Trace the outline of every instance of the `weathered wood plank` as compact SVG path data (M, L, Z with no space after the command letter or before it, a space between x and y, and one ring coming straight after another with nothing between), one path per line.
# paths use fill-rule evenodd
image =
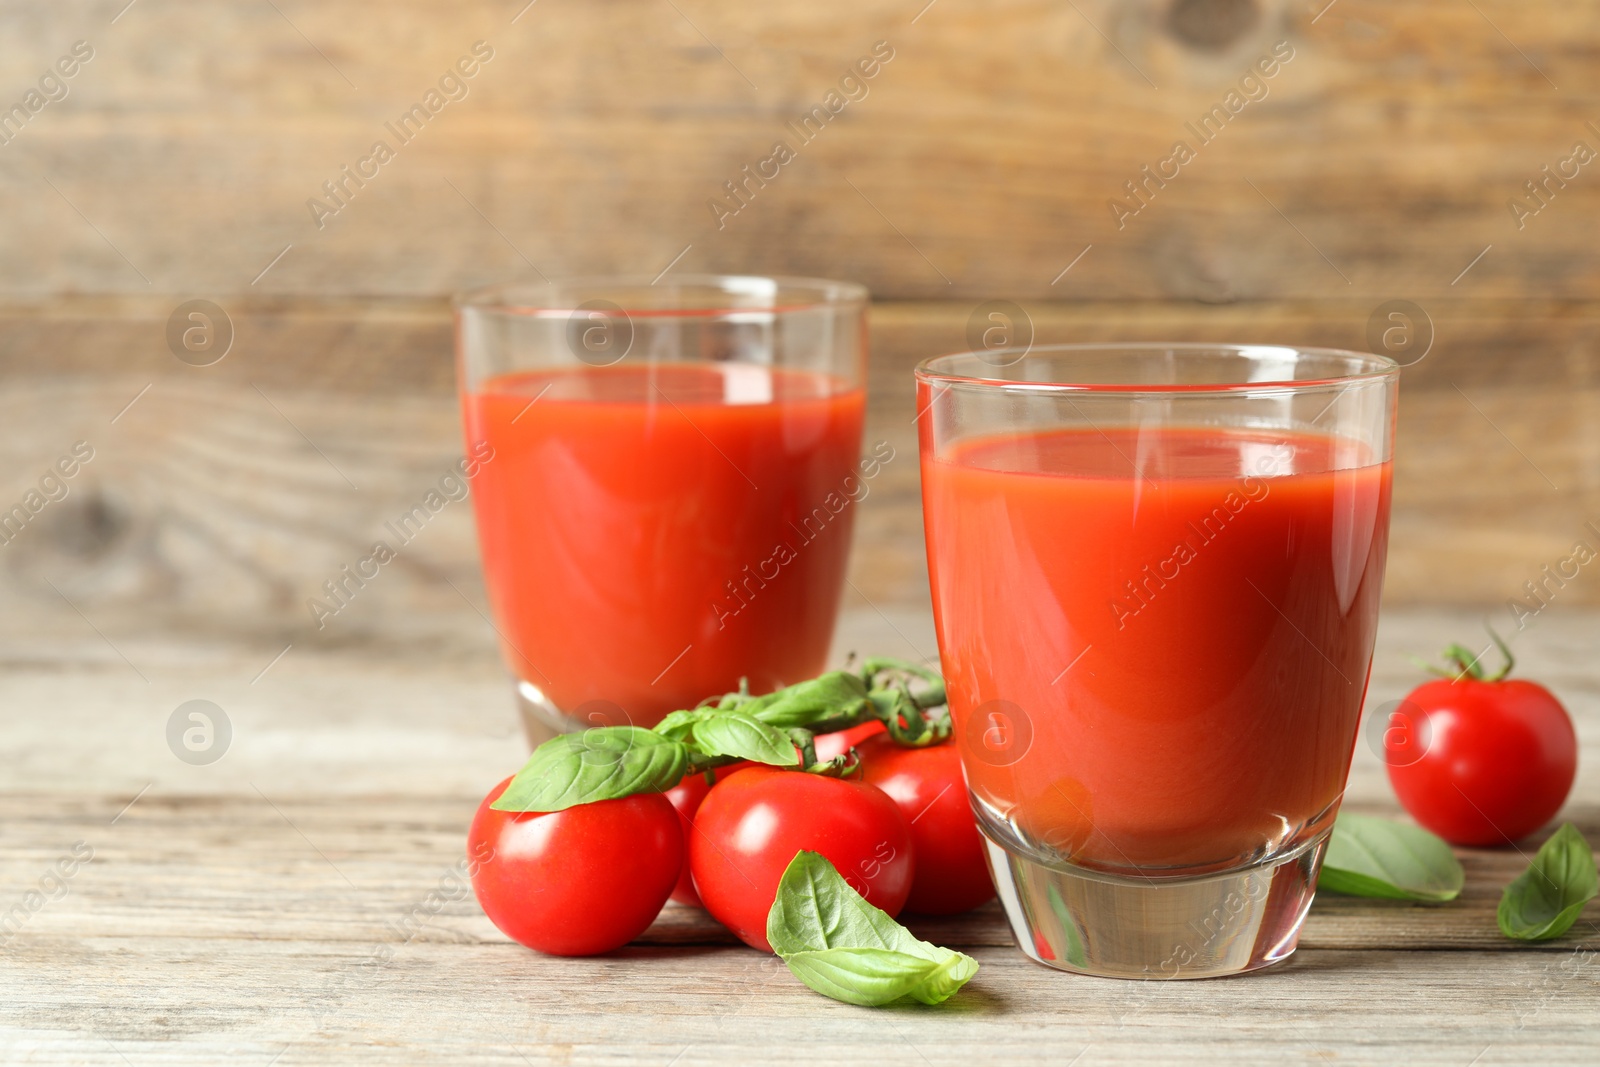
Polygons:
M188 294L76 296L0 300L0 372L23 377L124 374L154 378L363 394L450 394L455 389L449 305L441 299L218 296L235 332L232 350L217 364L202 368L183 366L168 353L167 320ZM1430 318L1434 336L1430 354L1405 372L1406 391L1499 386L1584 387L1596 384L1593 337L1600 326L1600 303L1581 300L1527 299L1510 300L1413 292L1400 287L1377 296L1295 301L1257 301L1218 305L1187 301L1062 301L1008 294L1026 314L1036 343L1167 340L1310 345L1367 349L1369 320L1384 301L1405 298L1416 301ZM969 347L969 326L987 300L954 298L933 302L877 302L870 313L875 401L911 395L908 372L921 359Z
M14 629L16 638L87 633L82 619L45 578L115 640L161 627L173 633L333 645L373 640L454 641L450 628L477 617L450 583L469 591L478 579L469 505L451 503L350 610L317 631L305 603L331 575L366 551L387 520L417 502L460 453L447 310L436 302L245 302L234 306L237 349L213 367L184 366L165 349L166 301L97 298L10 306L0 316L0 365L10 380L0 399L0 511L21 500L45 469L81 440L97 450L62 501L49 504L22 534L0 548L0 597L25 609L0 617L0 636ZM1600 304L1547 304L1534 308L1459 302L1432 307L1438 332L1435 351L1407 373L1401 403L1388 604L1450 603L1492 607L1507 622L1506 602L1566 554L1600 511L1600 384L1589 367ZM926 604L910 368L918 358L963 347L972 304L875 307L868 440L888 440L897 453L862 504L851 579L871 602L886 607ZM1028 307L1038 341L1173 337L1361 345L1370 309L1365 304L1117 305ZM1600 586L1580 578L1557 591L1556 604L1600 604Z
M1589 957L1473 952L1301 952L1280 969L1230 982L1132 983L1080 978L1046 971L1009 949L976 948L981 971L965 992L940 1008L861 1009L829 1001L805 989L772 959L743 948L632 948L595 960L545 958L511 945L400 944L389 959L373 956L384 947L315 943L173 941L135 937L89 937L53 944L46 955L0 957L0 977L9 991L0 1047L24 1062L88 1064L253 1062L270 1063L666 1064L670 1063L1031 1064L1253 1063L1462 1064L1589 1064L1600 1035L1600 971Z
M312 795L275 789L231 797L174 796L154 786L112 825L109 821L129 802L123 797L0 796L0 820L8 826L0 884L25 886L80 841L94 855L69 881L69 895L33 913L11 945L46 945L71 937L140 937L346 942L420 939L469 945L505 941L476 907L461 871L465 831L477 801L472 797L415 799L409 797ZM1384 902L1326 894L1315 904L1301 940L1306 949L1472 949L1558 953L1600 949L1600 905L1567 936L1552 942L1513 946L1498 931L1494 916L1502 888L1527 866L1526 854L1508 850L1460 850L1469 884L1460 899L1442 906ZM1011 946L1012 937L997 904L954 918L908 917L917 935L954 947ZM698 908L668 907L640 943L658 945L736 945L734 937ZM1600 839L1600 805L1572 804L1564 816L1593 840ZM1393 803L1352 804L1352 808L1393 815Z
M359 649L295 649L253 682L274 649L154 638L126 647L146 681L93 638L53 645L0 674L0 754L7 768L0 808L0 915L21 903L29 914L0 950L0 1057L42 1063L198 1062L657 1063L681 1062L1012 1063L1264 1062L1433 1063L1587 1063L1600 1034L1594 908L1566 939L1537 946L1510 945L1493 932L1493 898L1519 862L1511 852L1466 852L1470 888L1458 903L1433 909L1327 897L1314 906L1302 949L1286 968L1240 981L1170 985L1077 979L1036 968L1015 952L993 908L965 919L917 920L922 935L969 947L984 967L971 989L942 1010L898 1009L874 1015L808 993L770 958L733 945L690 909L670 910L640 944L597 960L552 960L511 945L486 922L457 877L462 835L478 794L526 751L482 620L474 636L430 656L374 656ZM1600 616L1554 613L1525 649L1527 666L1570 700L1584 745L1579 783L1567 816L1600 835L1600 698L1589 665ZM1406 647L1432 644L1471 620L1457 613L1396 611L1383 621L1373 700L1407 685ZM210 766L184 764L168 748L164 729L173 707L199 695L223 706L234 730L227 754ZM931 639L925 616L861 606L846 615L839 648ZM1360 744L1349 797L1364 810L1394 812L1374 754ZM75 847L94 851L60 886L42 880Z
M477 796L520 764L526 750L486 625L480 619L456 652L378 658L357 649L296 648L273 664L270 645L254 654L191 642L131 645L124 649L148 682L91 638L59 649L56 666L12 664L0 678L0 704L12 710L0 735L8 771L0 801L0 884L21 893L79 840L95 851L94 861L72 880L68 897L33 914L22 936L47 939L85 933L293 939L375 940L436 889L456 889L427 935L474 943L498 938L451 877ZM1505 948L1492 920L1499 890L1526 862L1514 850L1464 851L1470 885L1460 901L1438 908L1332 898L1319 901L1305 934L1310 947ZM1582 748L1579 781L1564 816L1600 841L1600 691L1589 667L1600 616L1567 612L1552 617L1523 648L1524 671L1550 684L1575 714ZM1399 697L1417 678L1406 651L1441 644L1471 619L1458 614L1397 612L1382 621L1369 706ZM212 700L228 719L231 737L220 761L190 766L170 749L165 727L175 707L195 697ZM863 605L847 612L835 647L908 653L933 642L927 617L901 611L886 617ZM1393 799L1376 755L1365 739L1358 743L1347 801L1358 810L1393 814ZM925 921L925 933L960 944L1009 944L997 912L972 920ZM674 910L650 936L660 944L726 940L693 911ZM1600 945L1600 928L1582 925L1564 944Z
M12 205L0 290L35 292L244 292L286 246L294 247L254 285L272 292L438 294L486 280L559 273L659 271L689 246L677 269L854 276L888 297L1240 298L1441 292L1489 244L1496 246L1461 284L1507 297L1600 296L1590 248L1600 185L1589 166L1574 170L1520 230L1506 203L1583 141L1600 147L1592 72L1600 6L1378 2L1086 0L1074 7L1029 0L981 5L904 2L662 5L631 0L600 5L478 0L444 8L417 0L385 6L381 20L357 1L226 7L187 2L137 6L111 25L103 3L78 0L32 15L12 14L0 70L12 104L78 38L97 54L8 146L0 193ZM496 51L409 143L387 132L481 38ZM791 130L881 40L894 54L809 144ZM796 154L722 226L707 204L781 140ZM1146 182L1148 204L1119 229L1109 206L1130 181ZM307 202L342 178L348 203L318 229ZM357 187L339 168L357 166L381 137L396 153ZM1140 173L1168 158L1181 138L1196 155L1159 186ZM1295 51L1270 77L1232 93L1281 40ZM1187 128L1216 107L1228 121L1208 142ZM1057 284L1061 270L1089 244L1094 250Z
M482 617L464 612L426 623L393 617L401 636L388 638L378 626L370 643L295 646L279 658L283 645L241 643L219 633L115 639L127 662L80 618L73 638L7 639L0 682L6 793L129 799L154 782L157 795L224 795L257 798L256 786L270 795L409 795L465 802L519 765L526 752L491 631ZM1589 769L1600 765L1600 689L1592 668L1593 650L1600 641L1600 614L1554 609L1516 643L1521 673L1543 680L1566 703L1579 725L1581 775L1573 803L1579 807L1600 803ZM1368 707L1401 698L1422 676L1409 658L1470 636L1475 620L1471 613L1393 609L1381 617ZM936 650L927 613L850 600L836 635L832 659L840 663L849 651L915 656ZM177 705L196 697L216 702L232 720L234 737L223 761L210 766L186 766L167 747L165 724ZM1348 795L1354 803L1388 802L1391 796L1378 756L1365 739L1357 745Z

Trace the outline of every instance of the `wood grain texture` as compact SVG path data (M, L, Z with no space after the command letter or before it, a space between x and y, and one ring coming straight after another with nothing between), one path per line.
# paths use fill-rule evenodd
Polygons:
M118 819L131 796L64 797L59 794L7 793L0 801L0 816L14 827L5 842L12 881L23 884L30 864L42 872L75 841L92 846L94 878L72 878L74 904L41 910L22 927L27 940L50 944L61 937L122 937L348 941L420 940L472 944L504 942L473 901L458 865L476 797L320 794L261 784L252 778L237 795L172 794L154 786ZM1559 954L1600 952L1600 908L1559 940L1513 946L1499 933L1495 919L1501 889L1526 868L1528 859L1514 850L1463 849L1467 888L1458 900L1442 905L1381 902L1332 894L1320 896L1300 938L1303 949L1511 950ZM947 918L907 916L906 923L919 937L956 948L1013 946L1012 935L997 902L968 915ZM673 905L639 941L647 945L739 945L736 938L699 909ZM1592 840L1600 840L1600 806L1570 803L1563 817ZM1393 802L1351 803L1350 810L1394 816Z
M1548 956L1482 952L1304 952L1278 971L1226 983L1119 983L1047 974L1011 949L976 948L981 974L961 999L939 1008L861 1009L823 999L747 948L635 947L602 959L570 961L535 956L514 945L402 945L382 965L363 962L384 945L255 942L203 943L124 937L84 939L8 983L17 998L1 1038L30 1063L117 1065L132 1063L435 1063L500 1065L817 1063L916 1065L1002 1064L1111 1065L1181 1062L1209 1065L1311 1063L1462 1065L1589 1064L1600 1030L1594 967L1570 975ZM206 974L205 986L172 983L172 975Z
M213 367L185 366L166 349L165 324L176 300L96 297L7 305L0 313L0 512L23 499L47 468L81 440L96 450L63 501L49 504L0 551L0 596L16 609L0 616L13 655L100 628L118 643L151 633L343 648L381 639L402 649L459 644L462 625L476 628L477 559L468 502L450 503L350 609L317 630L306 601L438 482L461 451L446 308L439 301L230 301L235 349ZM1389 605L1451 603L1488 609L1508 625L1507 603L1600 519L1600 386L1591 373L1589 348L1600 304L1523 305L1459 301L1435 305L1436 349L1405 374L1399 420L1395 500L1386 594ZM879 304L873 312L868 441L886 440L896 452L860 506L851 593L887 610L927 605L910 369L921 357L962 348L975 303ZM1371 308L1350 304L1024 304L1038 342L1163 337L1360 345ZM1552 608L1600 603L1600 587L1585 573L1556 592Z
M77 0L30 11L9 5L0 74L9 107L78 39L92 43L96 57L1 150L0 197L9 207L0 289L10 293L143 292L437 295L483 281L561 273L660 271L687 247L678 269L813 274L862 279L882 297L1173 298L1213 301L1457 293L1536 299L1600 297L1592 253L1600 175L1580 167L1519 230L1507 202L1583 142L1598 149L1600 4L1425 3L1397 6L1373 0L1088 0L1068 6L1038 0L763 4L478 0L444 7L418 0L375 7L352 0L215 7L195 0L144 1L111 22L120 4ZM408 144L386 131L481 39L495 49L459 101L446 103ZM790 131L879 40L895 55L809 144ZM1295 52L1208 144L1190 132L1282 40ZM320 229L306 204L384 138L396 152ZM722 227L707 205L783 139L796 155ZM1197 153L1119 228L1108 205L1182 139ZM1459 290L1450 282L1492 243ZM1064 278L1059 272L1089 244L1094 250Z
M0 948L0 1059L59 1064L413 1062L639 1065L681 1063L1011 1064L1260 1063L1586 1064L1600 1038L1600 904L1591 905L1572 934L1547 944L1513 945L1494 932L1493 903L1521 861L1512 851L1464 850L1469 888L1455 904L1422 906L1324 896L1314 905L1300 950L1285 967L1234 981L1160 984L1076 978L1043 970L1017 954L993 906L965 919L916 920L917 932L969 950L983 966L972 986L943 1008L853 1009L809 993L772 959L735 944L692 909L670 908L639 943L599 960L555 960L511 945L479 913L458 875L464 828L483 787L517 764L525 751L486 626L428 657L298 647L257 678L273 651L153 638L130 650L146 677L100 655L97 638L55 645L55 662L11 663L0 676L0 749L8 768L0 792L0 915L26 899L57 859L77 847L94 853ZM1526 666L1569 700L1583 745L1579 782L1565 815L1600 836L1600 694L1590 666L1600 615L1567 613L1548 623ZM1383 699L1415 678L1402 653L1471 623L1461 613L1390 611L1382 622L1372 699ZM231 719L234 737L220 762L194 767L175 759L163 735L170 710L197 695L217 702ZM838 646L885 649L896 639L930 640L927 616L858 606L846 614ZM1376 756L1359 744L1349 803L1367 812L1395 814Z
M0 117L79 39L95 56L0 149L0 513L81 440L95 455L0 555L0 913L27 917L0 949L0 1061L38 1063L902 1064L1081 1063L1591 1064L1600 1041L1600 904L1560 941L1512 946L1495 934L1491 911L1517 855L1469 850L1465 895L1440 908L1321 898L1288 966L1240 981L1155 984L1075 979L1042 971L1016 953L997 911L917 925L924 935L971 948L980 978L945 1008L869 1012L824 1000L687 909L670 909L639 943L601 960L549 960L508 943L452 878L475 799L525 755L484 609L468 502L450 503L326 629L315 628L305 600L436 482L460 450L445 294L489 281L589 272L732 271L854 277L891 302L875 307L869 433L897 450L862 506L837 659L854 649L930 658L909 370L919 358L961 348L980 300L1020 301L1039 341L1184 339L1365 346L1374 308L1397 297L1421 303L1437 330L1433 351L1404 376L1388 588L1368 706L1401 696L1417 678L1406 657L1467 636L1600 519L1600 276L1594 268L1600 162L1528 199L1523 185L1600 137L1600 3L1170 0L800 3L508 0L206 4L193 0L0 5ZM1526 672L1548 682L1575 711L1583 757L1568 816L1600 840L1599 586L1584 573L1515 642ZM343 205L323 191L481 38L495 55ZM235 321L235 349L213 368L177 363L163 336L173 306L193 296L221 300ZM167 748L168 716L196 697L225 708L234 736L220 763L191 767ZM809 144L790 130L881 39L895 55ZM1188 132L1280 40L1295 54L1208 144ZM797 156L720 224L708 204L780 138ZM1351 806L1393 815L1382 765L1361 743L1350 781ZM1137 203L1124 190L1182 137L1197 156ZM47 870L80 841L95 852L55 899L31 906ZM340 208L317 226L313 196Z

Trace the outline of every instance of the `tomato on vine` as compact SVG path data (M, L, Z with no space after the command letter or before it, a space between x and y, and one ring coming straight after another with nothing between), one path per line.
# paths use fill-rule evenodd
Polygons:
M876 787L863 782L768 767L752 767L737 771L711 789L696 813L688 853L695 888L706 910L747 944L768 952L767 922L782 876L799 851L815 852L826 858L867 901L892 916L898 914L910 893L914 874L914 850L910 830L897 804Z
M481 804L468 831L468 854L479 859L470 879L481 908L498 929L525 946L553 955L586 956L611 951L636 938L651 924L676 885L685 857L677 813L663 795L646 793L588 803L549 813L501 811L490 807L513 779L508 778L490 791Z
M684 845L685 855L678 880L669 898L676 903L697 907L702 905L693 885L690 866L687 860L687 851L693 835L693 819L712 787L704 774L691 774L663 794L677 812Z
M984 844L973 815L957 748L952 742L922 747L903 747L879 732L858 744L863 780L881 789L896 802L909 823L916 860L916 873L906 906L909 911L933 915L957 914L974 908L993 898L995 891L985 857Z
M816 737L841 732L848 739L880 729L901 746L926 746L949 738L950 722L942 678L930 668L894 659L870 657L853 670L835 670L764 695L752 695L746 686L666 715L655 727L605 726L559 735L538 746L520 772L489 795L473 824L471 844L487 844L498 859L483 865L473 881L484 909L497 926L526 945L556 954L606 952L644 931L670 893L702 901L707 910L751 944L766 947L765 927L781 877L800 851L816 852L868 901L891 915L903 907L913 882L914 850L906 815L884 792L858 779L859 759L848 751L833 758L817 759ZM690 882L681 879L687 853Z
M815 740L815 754L818 761L832 760L847 753L851 747L858 746L869 738L884 734L886 729L882 722L874 720L843 730L818 736Z
M677 811L684 843L685 855L679 880L669 899L684 905L699 907L702 903L693 885L687 851L694 832L693 820L700 806L715 783L749 764L740 763L714 769L712 782L708 782L705 773L687 775L679 784L666 791L664 795Z

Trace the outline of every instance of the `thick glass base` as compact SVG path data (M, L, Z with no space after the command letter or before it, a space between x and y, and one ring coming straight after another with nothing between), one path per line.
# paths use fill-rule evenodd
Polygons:
M1325 833L1293 850L1241 869L1190 878L1114 876L1069 865L1050 865L1007 851L985 835L989 861L998 891L1021 950L1032 959L1056 969L1097 976L1133 979L1184 979L1224 976L1262 968L1287 958L1294 950L1313 892L1327 838Z

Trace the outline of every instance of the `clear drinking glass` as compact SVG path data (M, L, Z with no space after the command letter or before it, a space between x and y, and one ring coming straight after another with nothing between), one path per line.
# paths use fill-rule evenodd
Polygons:
M851 536L864 403L866 290L856 284L808 279L675 276L655 284L648 278L586 279L494 288L463 295L456 302L458 374L478 533L489 601L531 740L590 725L652 725L667 713L738 687L742 677L759 693L820 673L831 641Z
M1371 660L1387 540L1398 365L1385 357L1332 350L1261 346L1135 344L1054 346L951 355L927 360L916 370L924 509L939 648L969 792L1003 903L1023 952L1062 970L1129 978L1201 978L1256 969L1293 952L1349 769Z

